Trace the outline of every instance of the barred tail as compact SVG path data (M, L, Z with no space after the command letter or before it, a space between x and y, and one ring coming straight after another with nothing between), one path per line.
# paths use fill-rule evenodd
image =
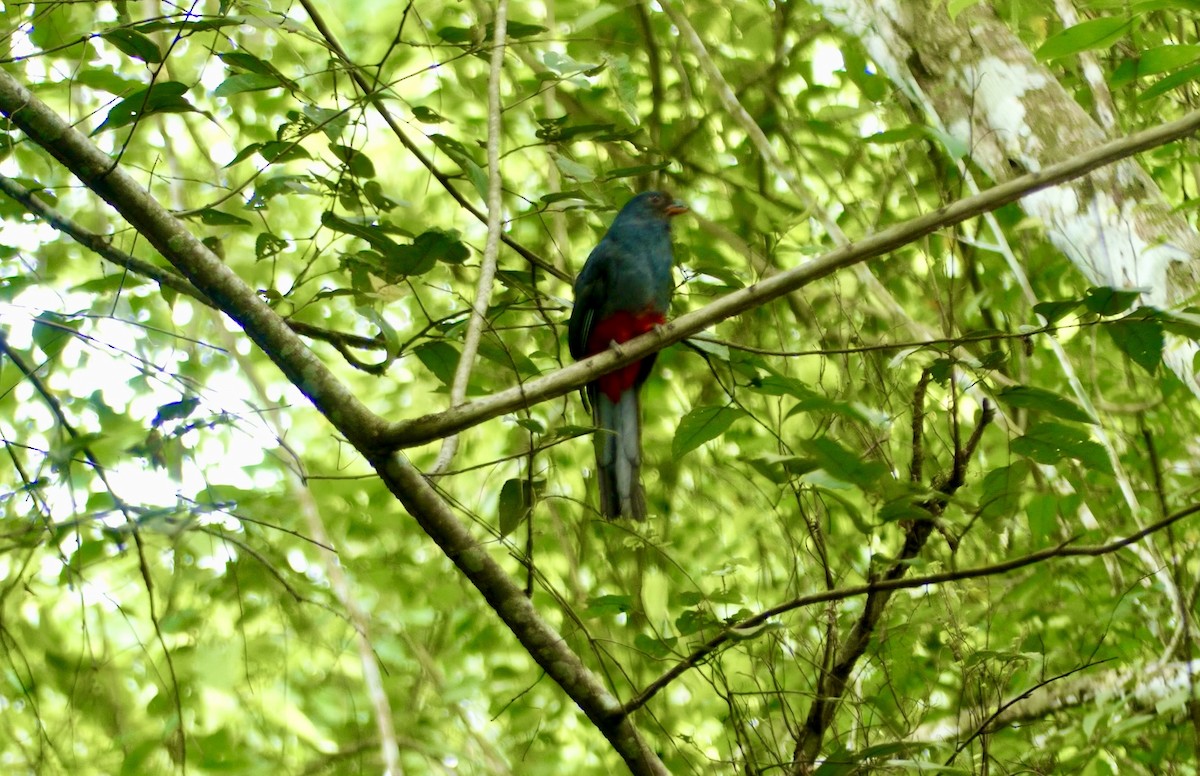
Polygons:
M608 519L623 517L641 520L646 519L646 507L640 472L641 462L640 393L636 386L622 392L616 404L601 391L595 391L592 398L598 432L594 436L601 512Z

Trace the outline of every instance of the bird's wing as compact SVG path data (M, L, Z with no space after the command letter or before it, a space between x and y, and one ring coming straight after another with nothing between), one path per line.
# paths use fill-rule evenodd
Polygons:
M575 284L575 299L568 325L568 342L570 353L574 359L579 360L587 356L587 344L596 323L596 314L610 294L610 248L604 240L591 253Z

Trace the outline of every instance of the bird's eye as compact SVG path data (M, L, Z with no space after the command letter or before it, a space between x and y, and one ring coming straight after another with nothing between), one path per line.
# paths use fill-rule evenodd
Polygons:
M651 197L651 202L656 205L663 203L663 198L660 194L656 194Z

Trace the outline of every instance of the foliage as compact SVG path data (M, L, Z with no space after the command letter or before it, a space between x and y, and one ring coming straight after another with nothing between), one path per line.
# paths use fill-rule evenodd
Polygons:
M1014 204L998 210L999 235L980 219L938 232L869 264L870 274L841 272L719 324L707 337L663 351L643 395L648 523L604 523L595 513L587 413L573 394L468 429L438 489L515 577L532 576L532 603L623 701L713 638L721 642L633 717L671 772L764 772L789 762L822 673L865 610L864 596L798 607L747 626L745 618L796 599L877 580L898 558L909 576L978 568L1068 542L1096 546L1196 503L1197 400L1160 361L1170 337L1198 340L1194 310L1148 310L1129 291L1089 287ZM619 760L374 475L233 321L179 289L101 259L9 198L0 198L1 430L8 465L0 471L0 764L9 773L306 773L379 772L379 735L355 623L366 623L404 765L413 772L611 773ZM461 351L485 242L487 105L492 10L483 3L313 3L372 89L365 96L320 25L295 1L189 3L3 3L0 66L101 146L224 259L377 414L396 421L445 409ZM804 3L688 4L689 18L734 92L812 200L803 202L776 177L657 4L511 3L501 92L505 235L468 399L484 397L565 366L569 281L624 199L654 185L672 189L696 214L676 220L677 316L836 247L830 223L855 239L962 197L962 150L917 115L853 40ZM1050 560L998 574L909 589L892 596L823 739L821 773L939 767L1010 772L1195 773L1187 694L1146 707L1111 699L1068 708L968 742L912 740L967 709L982 709L963 740L1004 702L1053 677L1192 659L1200 532L1186 519L1114 555ZM1186 2L1079 4L1090 18L1072 27L1014 0L994 9L1082 103L1091 101L1077 54L1098 56L1127 133L1194 108L1200 52ZM119 251L162 268L162 257L44 151L0 124L0 172ZM1194 218L1194 140L1148 152L1140 161L1169 200ZM1003 242L1019 257L1034 288L1031 301L995 250ZM933 530L919 554L903 555L914 524ZM439 451L431 444L405 452L424 471ZM946 23L970 4L949 2Z

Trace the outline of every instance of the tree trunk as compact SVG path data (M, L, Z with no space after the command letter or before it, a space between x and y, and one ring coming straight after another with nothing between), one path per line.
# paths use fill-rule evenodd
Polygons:
M1106 141L1105 132L1008 28L998 20L986 4L975 4L952 20L944 7L933 10L922 0L880 5L866 0L816 0L830 21L859 38L876 63L934 123L964 145L974 162L998 182L1062 161ZM1126 160L1099 170L1081 179L1024 197L1020 207L1042 223L1050 239L1095 286L1142 290L1143 303L1163 310L1190 304L1200 290L1200 237L1173 209L1137 161ZM1199 397L1200 385L1192 363L1198 347L1193 342L1169 341L1162 357L1169 368ZM1107 92L1096 102L1108 104Z

